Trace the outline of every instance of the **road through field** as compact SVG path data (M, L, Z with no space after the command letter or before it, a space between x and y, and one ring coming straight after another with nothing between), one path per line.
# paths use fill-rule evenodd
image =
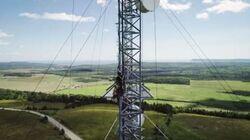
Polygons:
M54 126L60 130L62 130L63 129L65 133L64 134L66 137L72 140L82 140L81 138L65 126L53 118L44 114L34 111L29 110L25 110L12 108L0 108L0 110L3 109L1 110L14 111L20 111L29 113L42 117L47 116L48 120L48 122L52 124Z

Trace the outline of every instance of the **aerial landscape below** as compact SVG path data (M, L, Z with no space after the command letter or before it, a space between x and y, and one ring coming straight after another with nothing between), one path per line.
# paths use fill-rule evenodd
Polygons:
M74 0L1 0L0 5L0 140L142 140L250 140L250 30L250 0L203 0L199 1L187 0Z

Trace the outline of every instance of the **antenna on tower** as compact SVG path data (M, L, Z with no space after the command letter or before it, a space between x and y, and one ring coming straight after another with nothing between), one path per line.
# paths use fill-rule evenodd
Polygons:
M159 0L118 0L118 48L119 52L118 55L118 59L117 76L115 80L115 83L108 88L106 93L103 97L111 99L116 100L119 106L119 140L138 139L143 139L141 132L142 132L142 126L145 120L141 106L144 99L152 98L148 88L144 86L142 78L142 66L141 51L142 35L141 37L142 29L141 14L149 12L154 10L159 4Z

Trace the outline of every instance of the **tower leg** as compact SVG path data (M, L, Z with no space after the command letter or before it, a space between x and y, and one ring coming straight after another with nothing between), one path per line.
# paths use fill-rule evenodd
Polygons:
M122 77L122 93L119 97L119 136L121 140L134 139L141 139L141 116L142 112L141 107L141 100L142 102L141 95L142 84L141 65L141 12L137 8L138 0L118 0L118 23L119 51L119 62L118 71L121 72Z

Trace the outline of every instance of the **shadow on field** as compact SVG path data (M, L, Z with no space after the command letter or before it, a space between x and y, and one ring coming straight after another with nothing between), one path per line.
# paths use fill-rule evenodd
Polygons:
M209 99L197 101L193 101L177 100L173 100L161 99L157 99L157 100L173 102L190 103L193 105L188 105L187 108L193 108L199 105L205 106L208 107L219 108L227 110L242 111L250 111L250 102L243 100L239 101L235 101L221 100L211 98Z
M250 111L250 102L242 100L240 101L232 101L222 100L212 99L208 99L206 100L198 101L198 105L206 106L208 107L212 107L224 109L228 110L241 111Z
M238 90L234 90L231 92L226 92L224 93L237 95L246 96L250 96L250 91Z
M190 103L197 104L200 102L194 101L190 101L182 100L168 99L152 99L154 100L163 101L175 102L186 103Z

